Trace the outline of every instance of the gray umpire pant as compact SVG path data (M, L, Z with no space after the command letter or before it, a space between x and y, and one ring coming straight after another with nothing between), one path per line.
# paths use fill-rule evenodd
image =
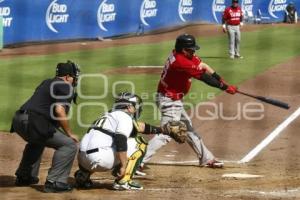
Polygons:
M240 45L241 37L240 26L238 25L232 26L234 25L227 25L227 29L229 41L229 52L230 56L235 56L233 55L240 56Z
M52 161L52 165L48 172L47 180L51 182L61 182L66 183L70 173L77 150L77 144L69 137L64 134L58 130L54 133L53 137L48 138L43 142L31 140L30 134L27 130L28 118L28 114L16 113L13 121L13 125L14 129L24 140L28 142L25 147L23 154L22 159L16 173L17 176L24 177L32 176L33 177L38 177L41 159L41 157L45 147L49 147L55 149L54 155Z
M188 128L188 138L187 143L190 145L197 155L199 159L199 165L204 165L210 160L214 159L213 155L207 148L204 144L200 136L196 133L192 127L192 123L184 109L183 104L181 100L174 101L171 99L162 95L163 94L158 94L156 97L157 104L160 110L162 115L161 122L161 126L165 124L171 120L177 120L175 121L182 120L187 124ZM160 148L170 142L171 138L170 136L160 134L154 136L149 142L146 154L143 160L143 164L144 163L148 162L156 152Z

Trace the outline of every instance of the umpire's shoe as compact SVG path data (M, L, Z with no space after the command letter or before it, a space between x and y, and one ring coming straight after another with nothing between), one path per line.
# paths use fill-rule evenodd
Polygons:
M73 188L70 184L59 182L54 182L46 181L44 188L44 192L47 193L56 193L69 192L73 190Z
M32 184L37 184L39 182L39 178L37 177L25 177L17 176L15 181L15 185L20 187L25 186L34 185Z

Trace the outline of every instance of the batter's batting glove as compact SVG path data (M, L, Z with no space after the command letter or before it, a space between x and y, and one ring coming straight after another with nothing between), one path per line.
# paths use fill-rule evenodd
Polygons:
M222 79L220 79L221 87L221 89L225 90L226 92L230 94L234 94L236 93L238 89L237 87L233 85L229 85Z
M238 88L236 86L230 85L229 85L226 90L227 93L231 94L235 94L236 93Z

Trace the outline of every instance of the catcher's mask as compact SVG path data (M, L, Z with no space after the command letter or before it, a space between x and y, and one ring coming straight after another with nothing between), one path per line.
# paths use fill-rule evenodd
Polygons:
M123 92L119 94L118 95L115 100L114 106L114 109L124 109L128 108L128 106L132 105L135 109L134 118L137 119L140 117L142 110L142 99L137 95L127 92Z
M187 34L182 34L177 37L175 45L175 49L177 52L181 52L183 48L187 49L190 49L195 51L200 49L200 48L196 43L194 36Z
M73 62L68 60L66 63L58 63L56 69L56 76L60 77L64 76L69 75L74 78L72 86L75 87L77 86L77 84L80 72L79 65Z

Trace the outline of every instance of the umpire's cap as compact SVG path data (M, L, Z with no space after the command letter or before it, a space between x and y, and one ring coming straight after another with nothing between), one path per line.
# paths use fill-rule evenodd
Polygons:
M183 35L179 35L176 40L175 46L175 50L179 52L184 48L196 50L199 50L200 48L196 43L195 38L194 36L187 34L181 34Z
M68 60L66 63L58 63L56 69L56 76L60 76L58 77L69 75L73 77L78 77L80 72L79 66L73 62L72 62Z

